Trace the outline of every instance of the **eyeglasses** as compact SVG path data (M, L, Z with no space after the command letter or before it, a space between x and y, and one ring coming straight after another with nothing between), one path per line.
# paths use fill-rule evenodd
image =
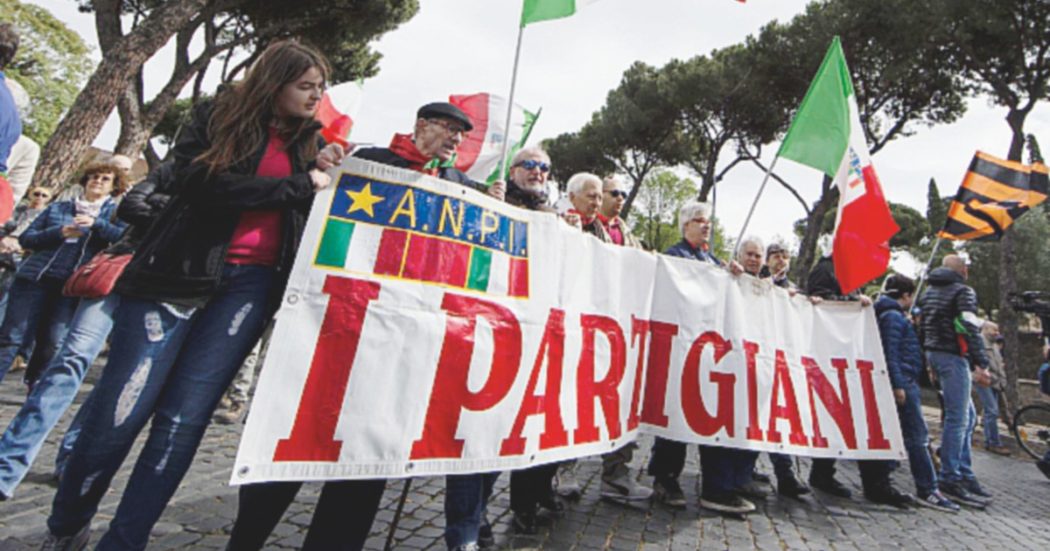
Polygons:
M626 199L628 197L628 193L626 191L615 189L607 192L615 198L622 198Z
M36 191L31 194L34 197L50 198L51 196L50 194L45 192Z
M452 136L459 134L463 134L465 136L469 131L463 126L454 124L442 119L427 119L431 123L441 127Z
M550 171L550 164L540 161L532 160L523 160L513 166L520 167L528 171L534 169L538 167L541 172L546 173Z

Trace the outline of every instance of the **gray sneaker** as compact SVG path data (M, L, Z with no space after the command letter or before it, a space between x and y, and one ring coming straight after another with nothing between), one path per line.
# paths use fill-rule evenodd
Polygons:
M557 494L566 499L575 500L579 499L582 495L582 489L576 477L576 461L574 460L559 465L554 481Z
M601 491L601 496L604 498L627 501L639 501L649 499L653 494L653 490L638 483L625 473L617 477L602 478Z
M687 504L685 496L676 478L666 477L664 478L658 478L654 479L654 495L657 500L672 508L682 509L686 508Z
M49 533L40 547L40 551L81 551L86 547L90 538L90 523L81 528L76 534L69 536L59 536Z

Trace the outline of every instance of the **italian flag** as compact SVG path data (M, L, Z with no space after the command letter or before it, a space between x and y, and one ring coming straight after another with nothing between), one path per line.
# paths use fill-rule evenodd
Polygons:
M463 110L470 118L474 127L457 149L455 167L477 181L489 183L502 179L498 173L500 162L499 156L505 140L509 140L507 169L509 169L509 161L525 144L539 115L516 105L512 113L509 131L503 127L506 121L507 100L501 96L485 93L468 95L451 95L448 101Z
M315 116L316 120L322 124L321 134L328 143L338 143L347 148L348 139L363 98L363 81L356 81L339 84L327 90L322 98L321 103Z
M849 293L885 273L890 259L889 239L899 231L890 211L872 163L862 127L854 91L840 40L835 37L791 125L779 151L778 155L822 171L833 179L840 193L833 245L833 258L836 277L844 293Z

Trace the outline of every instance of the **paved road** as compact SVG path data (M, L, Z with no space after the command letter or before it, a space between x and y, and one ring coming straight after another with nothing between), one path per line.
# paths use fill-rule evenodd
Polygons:
M582 460L578 468L586 493L561 516L545 518L540 535L529 537L515 536L510 528L508 477L502 476L489 509L500 548L565 550L576 549L656 550L737 549L860 549L866 551L885 548L1033 550L1050 550L1050 484L1026 458L994 456L981 450L975 453L976 469L986 487L996 495L996 503L985 512L940 513L926 509L904 512L866 502L861 498L846 500L819 494L800 501L772 497L760 505L759 511L742 521L723 518L698 510L698 466L695 451L691 451L683 483L690 504L685 511L671 511L659 505L628 507L599 500L599 460ZM150 549L223 549L236 513L236 489L227 485L241 427L212 425L193 466L155 530ZM0 550L32 549L42 541L54 488L49 473L58 439L73 416L69 413L49 440L31 473L12 500L0 504ZM414 479L404 515L395 533L396 549L443 549L443 478ZM318 484L307 485L270 539L269 548L294 549L300 545L318 495ZM390 482L367 549L382 549L403 481ZM117 476L96 517L92 541L97 541L112 515L131 468L130 460ZM18 373L0 384L0 427L5 427L23 399ZM839 470L857 494L860 486L857 469L848 463ZM894 474L899 488L914 491L906 467ZM644 441L635 459L635 472L640 472L650 446ZM763 456L759 469L771 472L767 459ZM77 401L82 402L90 385L85 385ZM803 472L808 471L808 460L800 461Z

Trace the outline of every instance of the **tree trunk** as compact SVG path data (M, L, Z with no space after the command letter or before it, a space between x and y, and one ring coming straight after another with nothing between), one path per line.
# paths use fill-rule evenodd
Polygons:
M1000 242L1000 252L999 309L997 319L1004 342L1004 365L1007 378L1006 393L1007 401L1015 407L1020 407L1018 387L1018 368L1020 360L1019 345L1018 317L1009 303L1009 295L1017 290L1017 283L1013 231L1006 230ZM1021 162L1024 142L1023 128L1027 112L1012 109L1007 118L1013 132L1008 159ZM1011 418L1014 412L1009 412Z
M195 16L209 0L171 0L157 8L133 30L112 46L55 130L42 152L41 159L33 180L34 185L58 185L66 181L78 167L81 158L102 127L119 98L126 90L130 81L142 65L167 42L170 37Z
M808 215L806 227L793 268L793 276L795 281L801 288L805 288L805 281L811 268L817 260L816 248L821 232L822 223L826 214L837 197L837 188L831 187L831 177L824 176L822 184L822 194Z

